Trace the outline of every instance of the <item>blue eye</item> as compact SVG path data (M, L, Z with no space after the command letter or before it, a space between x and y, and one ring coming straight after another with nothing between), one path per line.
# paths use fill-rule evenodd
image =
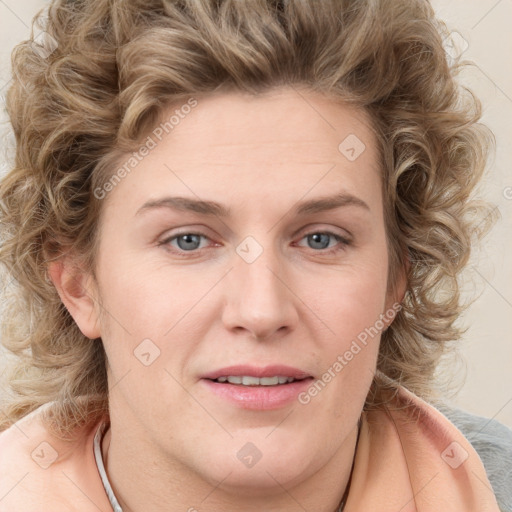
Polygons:
M319 231L306 234L302 239L306 239L314 246L310 248L320 249L318 251L314 251L328 254L342 250L347 246L350 245L350 241L347 239L335 233L327 231L325 232ZM329 242L333 239L339 243L333 246L329 246Z
M160 245L170 245L174 241L176 241L178 245L178 249L185 252L190 252L195 250L199 248L201 238L209 239L206 236L199 233L183 233L169 238L163 241Z
M352 243L351 241L335 233L327 231L316 231L304 235L301 240L307 239L310 245L309 248L321 254L329 254L343 250ZM201 247L201 239L210 240L207 236L201 233L185 232L169 237L158 243L159 246L164 246L171 249L171 251L179 254L192 253L196 253ZM330 245L333 239L338 244Z

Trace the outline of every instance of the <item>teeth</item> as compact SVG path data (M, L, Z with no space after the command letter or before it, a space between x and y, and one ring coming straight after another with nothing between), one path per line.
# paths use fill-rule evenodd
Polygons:
M271 386L281 384L289 383L294 381L295 379L291 377L280 376L266 377L260 378L252 376L223 376L216 379L217 382L223 383L228 382L232 384L242 385L249 386Z
M261 385L273 385L282 384L281 378L277 376L273 377L265 377L255 380L258 380Z
M260 381L260 379L256 377L247 376L243 376L242 379L242 384L247 386L248 385L259 385Z

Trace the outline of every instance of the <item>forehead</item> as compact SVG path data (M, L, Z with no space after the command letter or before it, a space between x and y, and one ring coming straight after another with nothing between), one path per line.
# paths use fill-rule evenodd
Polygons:
M149 134L146 142L152 149L138 162L110 195L109 202L114 205L119 202L122 189L123 203L136 210L149 199L156 199L165 192L199 198L210 199L222 196L231 201L261 207L262 201L297 200L308 194L325 195L341 190L366 195L367 202L375 202L380 186L380 174L376 143L368 115L362 111L320 94L288 88L281 88L257 95L237 92L225 92L196 97L194 108L181 108L180 104L173 104L162 113L161 120ZM117 164L120 168L131 156L127 156Z
M375 142L369 115L363 110L344 104L340 100L315 92L285 87L281 87L256 95L239 92L227 92L207 95L196 99L198 105L181 117L177 125L173 127L168 142L175 145L184 144L188 147L194 147L201 152L187 155L194 159L206 152L211 156L218 156L221 161L226 154L226 149L238 148L242 151L254 149L261 158L270 157L277 162L285 158L315 163L315 158L320 157L322 162L329 156L339 157L340 151L339 144L349 136L356 145L357 154L364 146L372 148ZM183 105L175 104L163 112L162 125L172 117L173 112L179 111ZM350 158L358 155L344 154ZM291 149L286 153L282 153L286 148Z

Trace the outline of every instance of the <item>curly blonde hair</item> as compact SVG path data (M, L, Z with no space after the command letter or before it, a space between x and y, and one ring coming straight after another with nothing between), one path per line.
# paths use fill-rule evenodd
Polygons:
M455 322L463 310L458 277L468 261L471 247L488 229L494 217L489 205L473 198L493 142L492 132L480 123L481 105L471 92L456 83L456 75L464 63L447 61L442 41L449 33L426 0L191 0L55 0L46 14L35 18L46 34L48 47L38 47L31 37L13 50L13 81L7 95L7 108L17 143L13 167L1 183L1 262L10 285L3 288L2 344L12 353L9 399L4 402L0 431L44 403L55 400L58 405L51 425L63 435L81 422L108 411L107 361L101 341L85 338L65 308L47 274L47 264L71 250L93 274L97 249L98 223L102 202L92 193L112 176L113 164L121 153L135 150L167 105L192 95L208 94L223 88L257 93L282 85L309 89L350 104L369 114L378 140L389 257L389 287L394 288L401 270L407 268L407 291L393 325L382 334L377 371L428 400L437 395L433 376L441 357L463 334ZM372 384L365 407L377 406L385 386L377 377Z

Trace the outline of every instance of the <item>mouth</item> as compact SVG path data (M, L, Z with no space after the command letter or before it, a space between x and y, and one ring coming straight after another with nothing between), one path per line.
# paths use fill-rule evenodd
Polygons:
M240 365L220 369L203 376L201 380L206 385L206 389L225 402L243 409L260 410L269 410L281 408L295 403L299 394L308 388L314 377L303 371L289 366L277 365L263 367L257 367L245 365Z
M226 383L243 386L279 386L284 385L301 380L307 379L308 377L297 379L293 377L282 376L262 377L232 375L228 376L222 376L215 379L207 379L214 382L221 383Z
M218 369L204 375L203 378L215 381L221 379L220 382L228 382L233 384L252 385L274 385L287 383L290 379L297 380L301 380L305 378L312 377L309 373L294 367L280 364L269 365L264 367L260 367L246 364L240 364Z

